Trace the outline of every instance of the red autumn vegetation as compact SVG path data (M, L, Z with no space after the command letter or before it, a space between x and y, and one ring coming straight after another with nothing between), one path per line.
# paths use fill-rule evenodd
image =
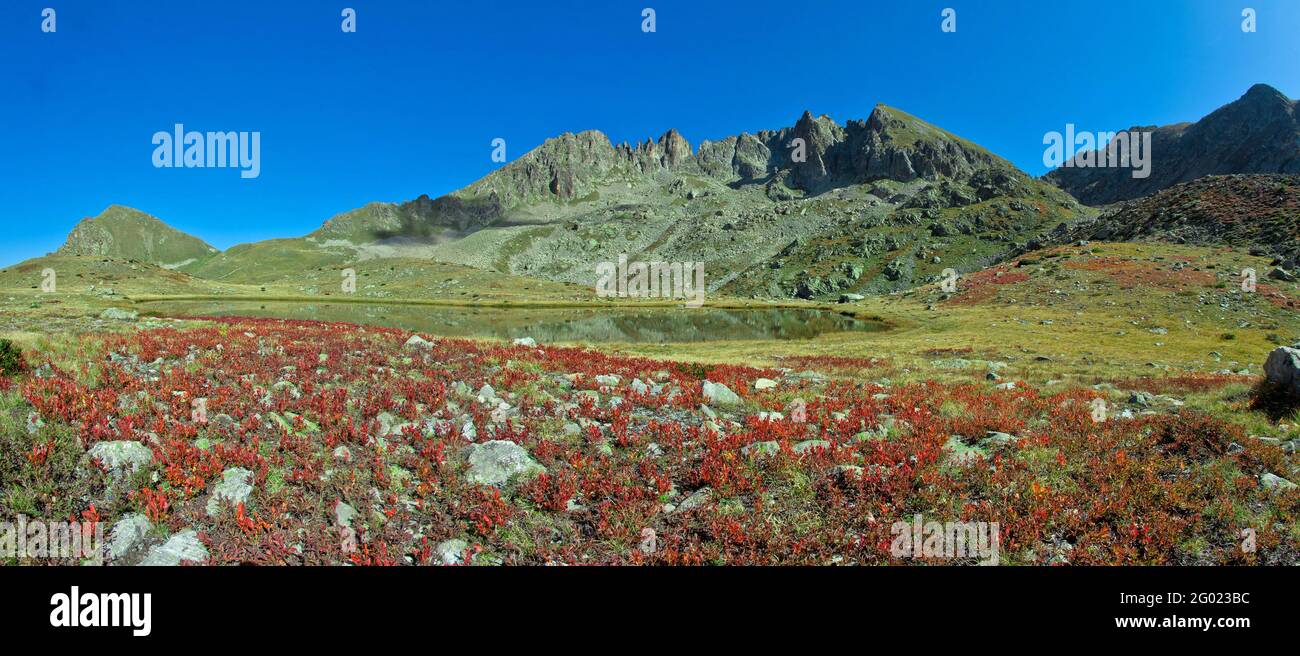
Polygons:
M1300 518L1300 491L1264 489L1258 476L1285 469L1287 455L1274 445L1244 439L1239 428L1195 411L1097 422L1090 415L1091 389L1054 393L932 383L890 386L790 375L779 369L689 365L568 348L513 346L434 338L428 347L402 347L410 334L389 328L240 318L182 330L162 329L102 337L105 357L76 372L45 365L18 383L23 399L49 425L32 435L8 436L0 471L5 487L65 492L33 494L33 514L64 517L94 509L107 522L138 511L169 533L193 527L209 550L209 563L418 565L443 562L435 545L464 540L456 555L479 564L910 564L890 554L891 525L920 513L929 520L998 522L1002 563L1050 564L1282 563L1300 558L1292 527ZM546 473L493 487L469 480L467 448L490 439L523 446ZM103 440L135 440L153 451L153 463L120 482L88 462L84 450ZM204 507L223 472L234 466L253 472L251 498L209 517ZM783 361L790 366L866 369L879 360L807 358ZM739 405L712 404L704 412L703 380L724 384L742 398ZM796 398L806 401L806 423L758 412L782 412ZM955 438L979 450L979 457L953 461L946 446ZM1238 548L1244 528L1257 530L1257 551ZM357 511L345 528L334 513L341 501ZM989 432L1010 434L1010 442L979 446ZM645 528L655 531L655 549L638 547ZM491 385L500 403L480 401L482 386ZM754 390L759 376L779 381L774 389ZM205 399L206 418L193 412L196 399Z

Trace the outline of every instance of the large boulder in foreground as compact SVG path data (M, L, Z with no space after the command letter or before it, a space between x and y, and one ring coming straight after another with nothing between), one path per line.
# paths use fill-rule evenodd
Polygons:
M1280 392L1284 392L1294 398L1300 399L1300 349L1289 347L1279 347L1270 353L1264 365L1265 374L1268 381Z
M708 402L717 405L733 405L740 404L742 401L738 395L723 384L704 380L702 383L702 391L705 398Z
M534 460L525 448L515 443L504 440L494 440L479 444L473 444L467 449L469 468L466 477L472 482L483 485L500 486L504 485L517 476L528 477L545 472L545 468Z

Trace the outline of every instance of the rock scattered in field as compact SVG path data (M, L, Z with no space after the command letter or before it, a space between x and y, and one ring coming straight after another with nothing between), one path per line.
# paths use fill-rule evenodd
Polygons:
M214 516L219 513L222 501L227 501L232 506L247 502L251 495L252 491L253 472L243 468L235 467L223 471L221 480L215 487L206 504L206 511L209 516Z
M945 453L944 463L950 465L959 465L964 464L987 457L987 453L983 449L966 445L962 436L954 435L949 437L943 448Z
M979 363L975 361L959 358L954 358L950 359L945 359L935 360L930 362L931 366L938 368L955 369L962 369L974 366Z
M741 400L738 395L723 384L719 383L715 383L706 380L702 382L702 386L703 394L708 401L715 405L733 405L740 404Z
M355 518L357 513L356 509L352 506L342 501L338 501L334 508L334 516L337 525L344 527L351 527L353 518Z
M771 456L780 453L780 444L776 441L764 441L749 444L741 449L742 454L748 456Z
M709 487L705 487L696 491L689 496L678 505L675 510L684 512L704 506L712 497L712 489Z
M1260 477L1261 484L1266 488L1271 489L1293 489L1297 487L1295 483L1271 473L1267 473Z
M1294 274L1280 267L1279 268L1275 268L1269 272L1268 277L1271 279L1289 282L1296 282L1300 279Z
M141 513L131 513L116 522L110 532L109 549L109 554L112 560L119 560L139 544L153 527L151 522Z
M434 346L433 343L418 336L413 334L403 345L403 349L430 349Z
M303 417L301 429L295 427L296 420L301 416L292 412L285 412L283 416L277 413L273 412L267 415L279 428L285 432L297 435L305 433L312 433L320 431L319 425Z
M278 393L287 393L292 399L299 399L302 395L296 385L289 381L282 381L277 382L271 386L271 391Z
M199 539L196 531L187 529L173 536L161 545L153 548L138 565L145 566L179 566L183 561L204 562L208 557L208 551Z
M794 445L791 449L797 454L802 454L814 449L828 449L830 446L830 442L826 440L816 439L812 439L799 442Z
M470 545L467 541L460 539L451 539L439 543L435 546L434 551L440 562L445 565L457 565L462 564L464 552Z
M35 435L45 424L38 413L34 412L30 412L27 417L25 423L26 432L30 435Z
M1270 353L1264 365L1265 375L1268 381L1281 390L1285 391L1294 397L1300 398L1300 349L1289 347L1278 347Z
M545 472L545 468L534 460L525 448L513 442L502 440L494 440L483 443L471 445L467 450L469 467L466 477L472 482L484 485L501 486L518 476L526 477Z
M517 346L536 347L537 345L536 341L530 337L524 337L520 338L515 338L512 343Z
M594 379L597 384L604 386L614 387L620 383L621 378L616 375L609 374L607 375L597 375Z
M414 426L414 422L404 422L398 417L386 411L381 413L376 417L380 424L380 436L388 436L400 434L405 428Z
M993 431L988 431L986 437L980 443L981 447L986 448L998 448L1010 445L1015 444L1017 440L1014 436L1003 432Z
M754 389L760 391L774 388L778 385L776 381L766 378L758 378L754 383Z
M97 460L107 467L112 475L123 476L133 473L138 469L149 464L153 458L153 451L140 442L129 440L121 441L102 441L95 444L89 451L90 458Z
M104 310L100 313L99 318L111 320L136 320L139 312L111 307Z

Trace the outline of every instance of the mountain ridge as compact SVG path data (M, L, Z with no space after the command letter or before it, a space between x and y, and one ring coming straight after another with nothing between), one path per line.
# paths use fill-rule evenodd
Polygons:
M966 270L1000 259L1077 214L1073 200L982 147L898 109L878 103L866 119L839 123L806 110L791 126L703 141L696 148L676 129L636 144L613 144L602 132L590 130L556 136L466 187L435 199L425 196L399 203L374 202L333 216L310 234L237 245L186 266L194 275L224 282L267 283L368 259L414 257L561 282L586 283L592 262L616 259L621 254L662 261L710 260L711 287L745 295L813 298L845 292L899 289L937 276L940 262Z

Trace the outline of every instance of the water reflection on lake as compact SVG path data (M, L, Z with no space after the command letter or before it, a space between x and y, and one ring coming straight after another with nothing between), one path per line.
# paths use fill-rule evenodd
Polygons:
M777 308L770 309L660 308L635 309L619 308L485 308L343 303L262 302L166 301L143 304L143 309L151 315L188 317L209 316L246 316L333 321L386 326L448 337L484 337L506 339L527 336L540 342L637 343L693 342L725 340L779 340L806 339L833 332L882 330L884 325L822 310Z

